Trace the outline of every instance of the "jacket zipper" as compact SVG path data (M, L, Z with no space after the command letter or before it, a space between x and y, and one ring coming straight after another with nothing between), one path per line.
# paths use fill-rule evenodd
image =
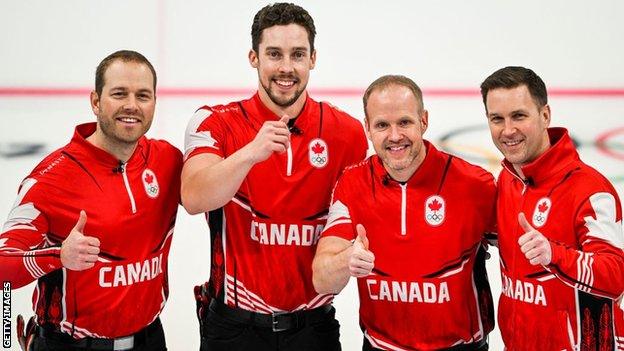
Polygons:
M407 184L399 184L401 188L402 193L401 208L401 235L405 236L406 234L406 202L407 192L406 194L407 188Z
M292 152L292 148L290 142L289 145L287 149L287 163L286 174L287 176L291 176L292 174Z
M135 214L136 212L136 205L135 200L128 181L126 170L127 163L122 163L121 166L121 171L125 186L126 189L129 197L132 209L132 213Z

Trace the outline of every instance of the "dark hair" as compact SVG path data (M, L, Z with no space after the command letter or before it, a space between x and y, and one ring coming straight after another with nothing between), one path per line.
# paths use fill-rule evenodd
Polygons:
M150 70L153 76L153 89L156 90L157 76L154 68L147 58L135 51L129 50L120 50L109 55L100 62L96 69L95 80L95 90L99 97L101 96L102 90L105 83L104 76L108 68L114 61L119 60L126 62L133 62L146 65Z
M376 90L382 90L392 85L403 86L411 90L417 100L420 109L421 111L424 107L422 95L422 91L414 81L409 78L402 75L384 75L371 83L364 93L363 98L364 111L367 121L368 119L367 106L370 95Z
M310 51L314 52L314 41L316 32L314 22L312 18L306 10L299 6L291 3L274 3L266 6L256 13L253 21L251 33L252 39L252 50L258 52L262 34L264 29L278 25L296 24L302 26L307 32L310 45Z
M542 79L533 71L527 68L516 66L509 66L498 70L484 80L480 87L484 106L486 103L487 95L490 90L501 88L508 89L512 89L523 85L526 86L530 94L538 108L545 106L548 102L546 86Z

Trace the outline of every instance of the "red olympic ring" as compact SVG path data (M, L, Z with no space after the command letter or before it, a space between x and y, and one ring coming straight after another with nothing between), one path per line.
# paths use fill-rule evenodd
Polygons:
M595 144L599 151L604 154L611 157L616 158L614 159L624 160L624 153L618 153L612 148L608 147L608 140L613 137L619 134L624 134L624 127L620 127L618 128L609 130L601 134L599 134L596 138Z

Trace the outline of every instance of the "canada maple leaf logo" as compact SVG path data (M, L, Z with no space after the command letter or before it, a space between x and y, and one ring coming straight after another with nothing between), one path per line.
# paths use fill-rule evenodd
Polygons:
M434 199L430 204L429 202L428 206L431 210L435 212L441 209L442 205L437 199Z
M541 213L543 213L548 210L549 207L546 201L545 201L538 205L538 211Z
M146 174L144 179L147 184L151 184L153 182L154 178L151 174Z
M317 143L313 145L312 150L315 154L321 154L325 149L325 147L324 147L317 142Z

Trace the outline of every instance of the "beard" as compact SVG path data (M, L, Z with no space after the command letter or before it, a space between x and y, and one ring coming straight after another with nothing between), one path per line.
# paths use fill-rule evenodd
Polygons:
M306 85L304 85L299 89L295 90L295 91L291 97L281 97L273 91L270 87L271 83L272 83L274 78L271 78L268 86L266 85L260 79L260 84L267 94L272 102L278 106L283 108L288 107L294 104L299 98L306 89ZM293 79L292 75L287 77L280 77L284 78ZM298 78L295 82L299 82Z

